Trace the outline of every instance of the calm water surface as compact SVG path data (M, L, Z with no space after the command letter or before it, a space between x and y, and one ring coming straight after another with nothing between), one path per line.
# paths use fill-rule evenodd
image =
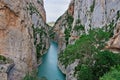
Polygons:
M57 51L58 53L57 49L58 51L58 47L56 43L55 42L51 42L51 43L50 47L48 51L42 58L42 63L39 67L38 69L39 69L38 75L40 78L45 77L48 79L46 80L65 80L65 76L59 69L57 65L58 55Z

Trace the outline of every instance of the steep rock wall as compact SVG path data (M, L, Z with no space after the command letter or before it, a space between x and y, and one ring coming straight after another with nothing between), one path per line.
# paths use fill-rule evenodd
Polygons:
M44 33L48 33L47 32L47 25L45 24L46 18L45 9L44 11L43 1L33 0L0 0L0 55L2 55L13 60L15 65L9 73L9 76L7 73L6 77L7 75L8 80L20 80L24 77L26 73L30 72L36 69L37 65L37 60L36 56L39 56L36 53L42 54L49 46L48 37L50 36L43 34ZM34 30L35 28L39 28L43 30L42 31L43 33L39 33L34 34ZM36 47L38 46L41 46L41 48ZM40 45L36 45L39 44L40 42ZM34 37L37 36L36 38ZM36 44L35 42L36 40Z
M63 50L66 46L67 41L70 44L73 44L76 39L78 39L79 35L84 34L82 33L87 33L89 29L95 28L100 27L98 28L105 27L107 25L108 25L112 22L114 22L115 25L118 20L120 11L119 4L120 6L120 1L118 0L71 0L71 2L68 9L57 21L54 27L56 34L57 32L55 40L57 41L58 40L60 50ZM67 40L65 38L66 32L65 34L66 28L70 28L68 35L69 35ZM73 19L74 20L70 22L72 23L70 23L67 21L68 17L65 17L69 15L70 15ZM71 25L72 27L68 27ZM69 23L70 25L68 25Z
M83 34L84 33L88 33L88 30L95 28L103 28L107 29L108 27L108 25L112 25L112 27L116 30L111 30L114 31L114 35L112 39L111 38L106 47L106 48L115 49L119 50L120 49L119 40L119 25L120 9L119 4L120 6L120 1L118 0L71 0L71 2L67 11L59 18L55 24L54 29L55 33L56 31L55 39L58 43L59 45L59 49L60 51L64 51L64 50L68 44L74 44L75 40L79 38L79 36ZM62 65L59 60L59 66L61 70L65 73L66 73L66 80L76 80L78 79L74 77L74 69L76 65L76 64L74 66L68 65L66 69L65 66L66 65ZM75 62L72 64L77 63ZM117 27L116 25L117 23Z
M58 43L59 44L59 48L60 50L64 50L69 41L70 34L72 29L73 18L74 10L74 0L72 1L71 2L67 11L61 16L59 18L56 22L54 26L54 31L56 32L55 39Z
M110 49L111 50L116 52L120 52L120 20L118 20L115 28L113 37L109 40L107 46L106 44L106 48Z

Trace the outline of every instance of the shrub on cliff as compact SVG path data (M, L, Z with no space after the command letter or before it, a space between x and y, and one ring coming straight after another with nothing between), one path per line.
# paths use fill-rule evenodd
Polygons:
M80 36L80 39L79 39L75 42L76 43L72 45L68 45L66 49L60 54L59 55L59 59L61 63L67 67L67 66L75 61L75 59L79 59L80 61L79 65L75 68L75 76L77 75L78 80L97 80L107 72L109 71L111 67L115 65L120 64L120 56L119 54L115 54L111 52L107 51L104 50L104 48L106 41L108 41L109 38L111 34L110 33L105 31L101 29L94 29L89 31L89 34L82 34L84 35Z
M120 64L120 55L119 54L115 54L111 52L107 51L103 51L99 52L96 56L95 54L95 62L93 66L91 67L93 72L94 78L94 80L98 80L99 78L100 77L104 75L105 73L109 71L111 67L116 65Z
M98 53L93 56L93 60L85 60L85 62L81 61L83 62L79 63L79 64L75 69L75 74L77 74L77 76L78 80L82 78L82 80L98 80L99 78L100 77L104 75L105 73L109 71L111 67L116 65L120 64L120 55L119 54L115 54L111 52L107 51L99 51ZM83 66L84 65L86 66Z
M93 76L91 68L87 65L86 64L82 64L81 66L80 64L78 68L77 66L75 70L78 71L77 74L77 76L78 80L93 80Z
M4 56L0 55L0 61L6 61L6 58Z
M101 49L100 50L104 48L105 47L103 47L106 40L108 40L109 36L109 34L100 29L93 29L95 30L91 30L87 36L87 34L83 34L80 38L80 39L75 42L76 43L72 45L68 45L67 48L62 52L64 53L59 54L59 59L63 65L64 64L66 66L74 62L76 58L77 59L81 59L81 61L84 61L85 58L91 60L92 60L92 57L91 56L96 53L97 49L98 50L97 48Z
M102 77L101 76L100 80L120 80L120 66L115 66L117 67L114 67L107 73Z

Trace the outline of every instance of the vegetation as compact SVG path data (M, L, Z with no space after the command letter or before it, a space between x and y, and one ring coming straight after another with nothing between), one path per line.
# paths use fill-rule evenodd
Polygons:
M52 39L53 40L55 36L55 33L53 29L55 28L53 27L49 27L49 31L48 31L50 39Z
M0 61L6 61L7 60L4 56L0 55Z
M96 63L95 61L95 63L92 67L94 78L94 80L98 80L99 78L100 77L104 75L105 73L109 71L111 67L116 65L120 64L120 55L119 54L115 54L111 52L107 51L103 51L99 53L95 56Z
M33 30L34 42L34 43L36 47L37 58L39 61L40 56L41 58L40 50L44 50L45 48L45 44L44 46L42 45L43 43L42 37L47 35L47 34L44 29L45 28L41 28L37 27L35 29L34 25L32 26ZM37 38L39 37L37 37L39 34L40 41L41 42L37 43Z
M55 35L55 32L51 32L50 35L49 33L50 39L54 39Z
M95 4L95 0L93 0L93 3L90 7L90 11L93 12L94 10Z
M83 25L81 24L79 25L75 25L74 30L77 31L81 31L79 30L84 31L85 30Z
M36 14L40 15L39 11L37 10L34 4L30 3L28 7L27 6L27 10L31 11L30 12L30 16L31 15L34 13L38 13Z
M40 78L33 74L34 75L29 74L25 74L27 75L21 80L47 80L47 78L45 77Z
M37 0L37 3L41 3L41 0Z
M69 13L66 19L67 21L67 27L66 27L64 32L65 34L66 46L68 43L69 39L72 27L73 19L73 18Z
M93 80L92 77L93 77L92 72L92 71L88 65L83 64L79 67L76 67L76 70L79 70L78 75L78 79L83 80Z
M64 52L59 55L59 60L64 64L67 66L69 64L70 64L76 60L74 59L78 59L81 58L81 59L86 55L90 54L95 53L95 51L94 53L95 49L99 47L99 48L103 48L104 44L101 43L104 43L107 39L108 41L109 36L110 35L100 29L95 29L97 30L92 30L88 33L91 33L89 35L83 34L80 38L80 39L76 41L74 45L68 45ZM100 46L97 46L98 45Z
M100 80L120 80L120 66L114 66L116 67L112 67L111 70L102 77L101 76Z
M117 21L120 17L120 10L118 11L117 12Z
M5 56L0 55L0 64L4 64L11 63L14 61L12 59L4 57Z
M71 30L70 29L69 27L68 29L66 28L64 32L65 34L66 46L68 43L69 39Z
M25 80L40 80L35 76L31 76L30 74L26 74L26 76L22 79Z
M114 21L111 21L113 22L109 22L111 23L104 27L105 29L104 30L111 35L109 36L112 37L113 35L114 25Z
M120 64L120 56L119 54L115 54L109 51L105 50L104 49L105 44L111 36L111 32L113 31L106 31L103 29L92 29L94 30L90 30L88 36L87 34L83 34L75 43L76 44L71 45L68 45L66 49L62 52L59 55L59 61L66 67L70 64L74 62L75 62L76 59L79 59L80 61L80 63L78 65L75 69L75 73L74 73L78 80L97 80L107 72L111 70L109 69L113 66ZM110 27L109 29L111 29Z

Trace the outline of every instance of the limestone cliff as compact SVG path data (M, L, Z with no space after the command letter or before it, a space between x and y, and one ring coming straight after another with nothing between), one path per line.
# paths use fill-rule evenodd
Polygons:
M44 52L48 47L49 45L47 31L47 25L45 24L46 18L45 12L42 0L0 0L0 55L2 55L8 58L12 59L15 65L11 70L6 76L8 80L20 80L24 77L26 73L33 71L37 66L37 60L36 56L38 57L39 54ZM41 30L36 32L35 32L36 30ZM40 56L39 57L40 59Z
M119 38L120 38L119 29L120 26L119 25L120 9L119 4L120 6L120 1L118 0L71 0L71 2L67 11L59 18L55 24L54 29L56 33L55 40L58 42L60 51L64 50L66 48L67 44L74 44L75 40L79 38L79 36L83 34L84 33L88 33L88 30L95 28L101 28L108 29L108 26L112 27L112 32L114 31L114 35L112 39L110 40L108 45L107 48L116 48L118 50L120 49ZM69 67L73 64L67 66L67 68L65 69L64 65L61 65L60 61L59 63L60 66L59 66L62 70L67 70L65 71L66 75L67 73L66 80L78 80L73 76L74 74L74 69L75 65L71 67ZM68 67L69 69L69 71L67 71ZM117 23L117 27L115 26ZM72 64L76 63L78 62L75 62ZM114 27L115 28L115 32L114 29Z
M54 26L54 31L56 32L55 39L58 43L59 45L59 49L61 50L65 49L66 45L68 44L70 35L72 28L73 19L74 9L74 0L72 1L71 2L67 11L60 17L59 18L56 22Z
M76 39L78 39L79 35L81 35L83 33L87 33L89 29L95 28L100 27L98 28L105 27L107 25L111 24L113 22L115 25L118 20L119 16L120 17L119 13L120 15L120 7L119 9L120 1L118 0L71 0L71 2L68 9L57 21L54 27L55 27L55 32L57 32L55 40L58 41L60 49L61 50L62 50L66 47L66 43L73 44Z

